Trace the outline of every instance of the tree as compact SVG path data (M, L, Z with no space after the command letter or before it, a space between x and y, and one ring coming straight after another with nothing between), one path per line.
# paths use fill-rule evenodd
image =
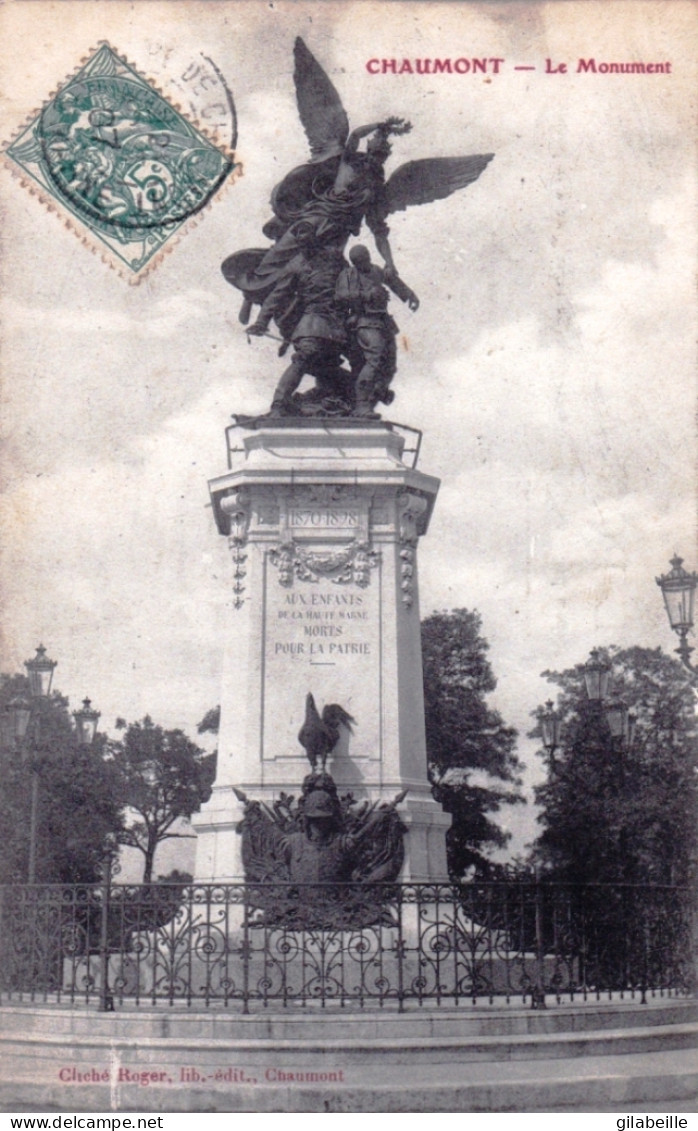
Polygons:
M583 663L560 673L544 672L545 677L560 689L556 707L560 722L559 748L552 755L544 753L548 772L547 781L536 789L542 831L534 846L534 858L545 864L559 878L577 882L690 883L698 845L698 743L693 690L680 663L656 649L633 647L621 650L615 647L599 651L601 658L612 663L613 688L637 719L631 742L612 739L602 706L586 698ZM531 736L540 736L540 724ZM535 712L540 720L543 708Z
M201 721L197 725L197 733L201 734L206 733L219 734L220 722L221 709L219 704L217 706L208 710Z
M105 758L105 738L98 734L90 747L80 746L71 721L67 699L56 692L47 699L33 700L33 717L28 737L18 747L6 726L0 737L0 771L4 785L0 795L0 842L3 848L0 866L0 881L7 883L26 883L28 868L32 772L38 773L39 803L37 831L36 880L45 883L92 883L100 878L106 847L110 837L118 834L122 826L122 804L114 768ZM29 687L27 677L2 675L0 679L0 713L4 714L9 701L16 696L28 697Z
M491 818L505 805L524 801L518 790L521 765L515 754L516 731L504 724L499 713L488 707L485 696L497 686L487 657L488 645L481 633L481 617L465 608L432 614L422 622L422 641L427 754L433 795L454 818L447 836L449 872L456 879L472 866L487 868L486 849L505 847L509 837ZM472 779L486 774L484 785Z
M144 857L143 883L151 883L156 848L162 841L187 835L172 830L178 819L190 817L210 796L215 771L213 758L188 739L181 730L165 730L146 716L142 721L127 725L121 719L118 724L126 730L121 741L110 743L110 753L119 776L126 806L137 816L121 835L120 842L140 850Z

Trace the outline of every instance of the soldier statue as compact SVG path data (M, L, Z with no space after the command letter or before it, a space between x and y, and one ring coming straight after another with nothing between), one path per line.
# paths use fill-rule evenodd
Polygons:
M247 331L252 336L266 335L272 319L282 337L281 355L293 344L294 356L277 387L270 415L351 415L374 418L376 402L391 403L392 392L388 387L396 370L395 328L387 312L387 287L416 311L419 304L415 294L399 279L389 241L388 217L394 212L447 197L478 179L493 154L419 159L403 164L386 179L384 167L391 153L390 137L408 134L411 123L395 115L350 131L348 118L335 87L300 37L294 47L294 80L299 114L310 144L311 159L290 171L274 188L271 198L273 217L262 229L272 246L239 250L228 257L221 266L226 279L244 294L239 320L247 327L254 305L261 307L257 318ZM342 258L350 237L359 235L366 224L385 266L374 266L365 252L350 252L351 266ZM306 395L296 392L306 374L315 378L316 388ZM339 293L330 296L330 276L343 279ZM351 374L342 366L342 357L349 359Z
M398 327L388 311L389 289L415 312L420 303L416 295L399 277L395 271L372 264L368 250L360 244L351 248L349 255L351 266L346 266L338 277L335 294L336 302L345 315L349 338L348 351L352 372L355 377L355 401L353 415L370 418L375 415L375 407L378 401L391 404L394 394L388 389L396 370L396 338Z

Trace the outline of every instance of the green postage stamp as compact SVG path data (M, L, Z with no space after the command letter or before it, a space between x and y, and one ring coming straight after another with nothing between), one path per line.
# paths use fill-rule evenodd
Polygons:
M216 145L106 43L58 90L5 150L8 156L31 182L66 210L79 232L89 231L105 246L132 277L138 276L190 218L203 209L236 168L233 153Z

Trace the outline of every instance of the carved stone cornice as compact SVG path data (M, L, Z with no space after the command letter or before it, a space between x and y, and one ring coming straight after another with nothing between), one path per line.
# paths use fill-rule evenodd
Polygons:
M293 506L323 506L330 507L338 504L344 506L359 505L365 500L365 495L357 491L354 485L344 484L295 484L290 493L290 500Z
M400 541L404 543L408 542L416 544L416 540L424 531L424 521L428 506L428 499L423 495L408 488L402 488L398 494L398 516Z

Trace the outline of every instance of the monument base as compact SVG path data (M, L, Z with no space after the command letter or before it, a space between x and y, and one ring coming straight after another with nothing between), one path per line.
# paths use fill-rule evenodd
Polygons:
M406 791L398 812L408 830L403 881L447 881L445 833L451 821L431 796L427 776L417 564L418 539L425 534L439 483L415 468L418 442L408 451L406 437L420 434L389 423L326 419L322 421L263 421L251 430L242 429L230 446L230 470L209 483L217 529L229 539L234 581L226 624L217 777L211 798L192 822L198 833L196 882L243 880L241 839L235 831L244 814L234 789L270 806L285 794L297 797L309 770L325 766L341 794L351 793L357 801L389 803ZM339 719L330 742L319 752L303 734L331 730L331 719Z

